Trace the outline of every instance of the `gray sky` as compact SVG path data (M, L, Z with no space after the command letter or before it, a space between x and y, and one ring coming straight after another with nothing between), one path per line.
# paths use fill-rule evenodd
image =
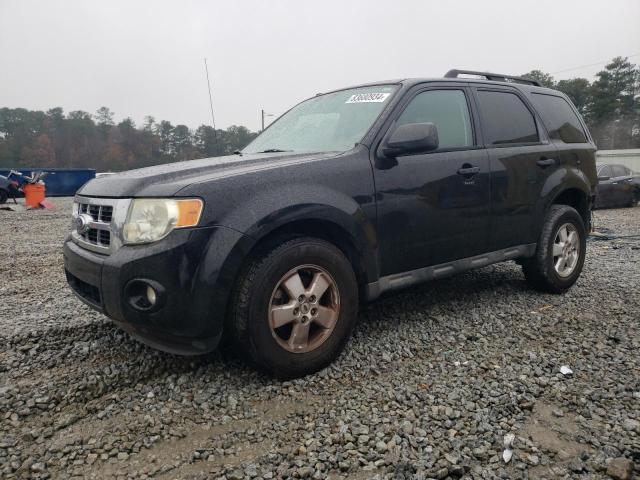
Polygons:
M261 109L280 114L293 104L316 93L361 82L415 76L439 77L452 67L518 74L537 68L551 73L606 60L618 55L627 56L640 53L640 0L629 0L437 1L398 0L391 2L333 0L119 1L56 1L0 0L0 106L46 110L59 105L67 112L80 109L93 113L103 104L115 111L117 121L129 115L139 124L146 115L195 128L202 123L211 124L203 60L208 58L217 128L239 123L258 130ZM603 64L555 74L557 79L584 76L591 79ZM640 54L629 60L640 64Z

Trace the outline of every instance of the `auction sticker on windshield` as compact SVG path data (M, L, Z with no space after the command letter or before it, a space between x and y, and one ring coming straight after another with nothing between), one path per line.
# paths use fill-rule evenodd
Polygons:
M380 103L385 101L389 97L390 93L362 93L358 94L353 94L345 103L349 104L350 103Z

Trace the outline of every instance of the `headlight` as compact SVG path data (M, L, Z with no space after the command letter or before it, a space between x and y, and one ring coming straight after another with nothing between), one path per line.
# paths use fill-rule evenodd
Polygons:
M198 199L133 199L130 205L126 221L123 228L123 235L125 243L132 244L138 244L158 241L168 235L173 229L178 228L192 227L198 225L203 206L202 200Z

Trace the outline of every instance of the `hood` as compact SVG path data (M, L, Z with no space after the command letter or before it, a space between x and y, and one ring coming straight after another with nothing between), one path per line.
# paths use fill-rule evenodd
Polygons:
M176 194L182 189L192 184L227 176L257 172L263 169L310 161L337 155L333 153L279 154L261 154L233 155L178 162L132 170L91 180L80 189L76 194L94 197L150 197L171 196Z

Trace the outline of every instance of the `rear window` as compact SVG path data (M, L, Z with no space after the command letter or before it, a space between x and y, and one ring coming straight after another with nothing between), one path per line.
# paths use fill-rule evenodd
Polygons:
M479 90L478 95L483 122L483 127L486 144L499 145L510 144L533 143L539 141L535 120L532 114L519 97L515 93Z
M533 93L532 96L532 101L542 118L549 131L549 135L553 139L561 140L565 143L587 143L587 138L578 117L565 99L561 97L550 95Z

